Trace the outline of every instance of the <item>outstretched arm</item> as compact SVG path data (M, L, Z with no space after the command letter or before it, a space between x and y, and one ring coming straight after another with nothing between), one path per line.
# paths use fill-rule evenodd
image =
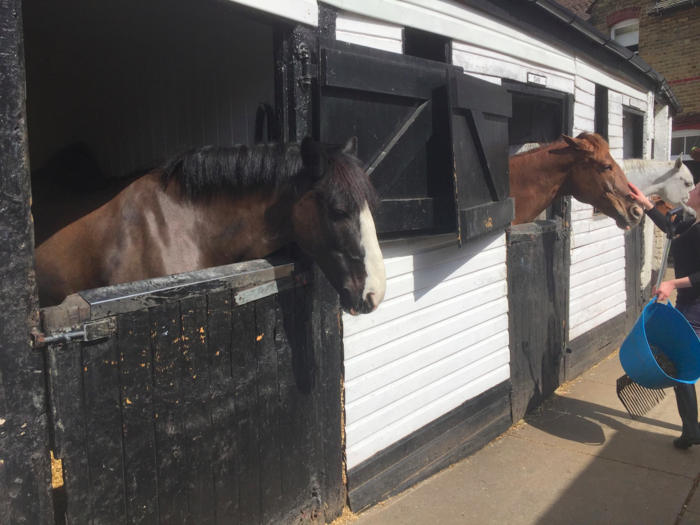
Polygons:
M665 217L663 213L659 211L649 199L635 186L629 182L630 196L641 205L644 207L646 213L659 229L666 233ZM677 234L682 234L695 223L695 217L686 219L675 225L674 232Z
M665 219L664 215L659 210L655 208L654 204L633 184L629 182L630 196L644 208L646 213L656 225L660 229L665 233L666 232Z

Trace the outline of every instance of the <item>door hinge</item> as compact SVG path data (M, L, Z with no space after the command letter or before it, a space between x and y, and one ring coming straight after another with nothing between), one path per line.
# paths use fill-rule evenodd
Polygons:
M102 320L83 324L82 326L72 327L65 331L55 333L47 336L37 328L33 328L30 332L33 348L41 347L47 344L58 344L76 341L94 341L108 337L116 331L116 325L115 318L108 318Z
M297 48L297 57L301 64L301 75L299 79L299 84L303 92L306 92L311 85L313 78L317 78L317 74L318 70L317 65L311 63L311 52L307 43L305 42L300 42Z

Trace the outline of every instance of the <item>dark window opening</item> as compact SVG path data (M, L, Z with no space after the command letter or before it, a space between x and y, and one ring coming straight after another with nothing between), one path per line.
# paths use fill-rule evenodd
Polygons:
M536 143L547 143L558 139L562 133L562 104L543 100L525 95L517 95L513 93L512 106L513 115L509 122L508 132L509 138L509 145L522 145Z
M503 84L512 96L512 116L508 122L509 156L535 148L542 144L550 143L558 140L564 134L571 134L573 122L573 96L553 90L505 80ZM555 208L557 203L553 203L543 214L540 218L552 219L555 215Z
M444 63L451 63L451 40L444 36L412 28L404 28L404 54L411 56Z
M623 113L623 158L643 158L643 136L644 114L635 110L624 108Z
M549 143L558 140L563 133L571 134L572 97L564 93L511 81L504 81L503 85L512 94L512 116L509 120L508 130L510 155L516 154L522 150L531 148L538 144Z
M595 84L595 112L594 116L595 120L595 133L599 134L607 141L609 140L608 133L608 114L609 110L608 105L608 88Z

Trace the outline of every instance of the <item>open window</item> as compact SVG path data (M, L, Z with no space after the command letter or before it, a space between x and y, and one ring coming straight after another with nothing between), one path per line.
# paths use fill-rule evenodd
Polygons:
M573 95L546 88L505 80L502 84L512 96L512 117L508 122L508 134L509 156L524 152L537 147L541 144L554 142L560 138L562 134L571 134L573 126ZM541 214L541 219L551 219L554 215L555 203Z
M274 25L232 4L201 3L179 0L167 3L105 0L89 3L64 1L28 0L23 2L29 146L33 185L35 230L37 245L64 224L52 216L49 208L57 204L56 187L72 195L76 192L89 193L130 174L153 167L179 149L209 145L229 145L254 142L256 110L262 105L275 108ZM97 206L101 203L90 196L82 200ZM93 211L89 205L83 214Z
M639 18L631 18L618 23L611 27L611 38L634 53L638 53L639 47Z
M623 158L637 158L641 159L643 156L643 142L644 120L644 113L633 108L625 107L623 109Z
M572 126L572 99L571 95L553 90L529 85L513 81L504 81L503 85L512 95L513 116L508 123L508 135L509 153L513 155L527 150L540 144L552 142L560 138L562 134L570 134Z
M608 88L597 84L595 86L595 111L594 115L595 119L594 128L596 133L600 135L607 141L609 140L609 132L608 128L609 124L609 105Z

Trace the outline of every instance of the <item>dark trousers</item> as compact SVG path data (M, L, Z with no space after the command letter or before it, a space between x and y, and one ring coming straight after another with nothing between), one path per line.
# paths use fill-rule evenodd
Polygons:
M694 384L686 384L674 387L679 414L682 420L683 426L682 436L673 443L680 448L687 448L692 445L696 444L700 444L700 426L698 422L698 408L696 388ZM677 308L685 317L700 337L700 304L695 304L691 305L678 305Z

